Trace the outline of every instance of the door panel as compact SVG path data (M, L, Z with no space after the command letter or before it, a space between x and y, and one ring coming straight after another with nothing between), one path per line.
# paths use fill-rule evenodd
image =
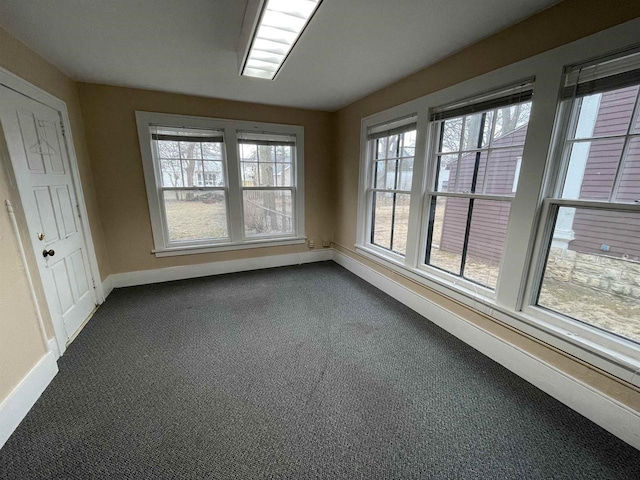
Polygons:
M48 244L59 239L58 226L55 217L53 202L51 196L49 187L38 187L33 189L33 192L35 197L39 223L38 233L43 233Z
M73 277L75 280L74 291L74 295L76 302L80 301L85 294L89 291L89 284L86 271L84 266L85 264L82 250L78 250L68 257L71 264L72 269L74 273Z
M61 187L55 187L56 195L58 201L59 209L61 213L61 225L64 238L67 238L78 231L77 228L74 209L71 202L71 196L67 186L63 186Z
M61 313L64 317L74 305L74 301L69 276L65 259L63 259L53 264L48 266L52 273L55 281L56 291Z
M26 112L18 112L18 118L23 140L26 146L30 146L37 145L39 141L36 128L35 119L33 115ZM42 155L28 147L25 149L27 156L27 164L30 171L34 173L45 173L44 161Z
M38 266L51 316L57 326L56 333L65 336L65 341L73 336L95 308L96 304L95 288L91 276L85 241L78 212L76 195L70 170L65 141L61 128L59 112L5 87L0 87L0 116L29 229L33 250Z

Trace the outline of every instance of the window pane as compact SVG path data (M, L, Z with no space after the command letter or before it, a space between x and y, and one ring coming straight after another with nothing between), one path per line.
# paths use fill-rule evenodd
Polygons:
M460 143L463 119L462 117L459 117L444 121L444 127L442 127L441 150L443 152L456 152L460 150Z
M258 180L258 186L277 186L277 180L276 163L261 163L263 162L257 164Z
M628 129L638 92L638 86L635 86L587 96L577 100L577 120L573 138L588 138L626 134Z
M394 194L387 192L373 192L373 205L372 228L372 243L379 246L387 249L391 249L391 231L393 211L393 206Z
M178 142L172 141L157 141L156 143L158 150L158 154L160 158L180 158L180 152Z
M452 168L454 172L457 167L458 154L451 154L447 155L441 155L438 159L439 164L438 181L436 187L436 191L445 192L450 192L455 191L455 172L452 176Z
M399 145L400 135L392 135L388 137L387 146L387 158L397 158L399 155Z
M640 138L637 137L630 140L624 165L622 171L617 193L616 200L622 202L636 202L640 201Z
M473 206L465 265L463 277L492 289L496 288L497 281L506 235L507 226L511 204L507 201L499 201L481 200L475 199Z
M394 219L393 238L392 250L402 255L406 254L407 235L408 231L409 218L410 198L410 194L396 194L396 198Z
M415 155L416 138L417 130L413 130L403 134L403 152L402 156L406 157Z
M258 157L257 151L257 147L255 144L251 144L242 143L240 146L240 152L241 160L245 161L256 162Z
M275 150L276 162L288 163L292 163L292 147L285 145L276 145Z
M517 179L516 174L520 172L518 165L523 153L523 147L516 147L506 149L492 150L489 155L488 167L484 189L484 194L512 196L516 194L514 186L517 186ZM480 183L475 192L483 192L482 185Z
M203 159L222 160L222 143L211 143L207 142L201 144Z
M374 188L384 189L386 184L386 161L377 161L376 164L375 171Z
M400 168L398 174L399 178L397 188L400 190L411 191L412 177L413 165L414 163L413 158L405 158L400 161Z
M558 213L542 281L538 305L635 341L640 343L640 214L569 207L560 207Z
M443 178L439 178L439 182L442 186L442 191L461 193L471 193L472 189L476 164L476 160L478 163L478 171L476 177L476 185L475 192L481 193L487 156L487 150L484 151L470 152L464 153L459 156L455 155L443 155L441 159L440 170L440 176L444 175L449 180L445 183ZM448 173L445 165L448 161Z
M258 186L258 173L257 163L242 162L241 166L242 172L242 185L246 187L247 186Z
M180 150L180 154L181 158L186 159L202 159L201 142L179 142Z
M576 199L601 200L609 200L613 187L624 144L624 138L575 142L571 146L569 165L561 198Z
M162 185L166 187L182 187L184 186L182 177L181 164L180 160L161 160L160 165L162 176Z
M227 224L227 214L225 193L220 191L211 191L205 192L194 190L182 190L178 191L163 191L163 197L169 240L172 242L189 241L209 239L219 239L228 237Z
M275 180L277 186L291 186L291 179L292 170L290 162L289 164L282 163L276 163L275 166Z
M427 246L428 252L427 264L458 275L460 272L469 205L469 198L437 197L434 210L432 201L432 222L430 219L431 237L431 245Z
M376 140L376 159L384 159L386 158L387 150L388 139L387 137L383 137Z
M396 189L396 172L397 160L388 160L386 163L385 184L384 188L389 189Z
M275 162L275 147L272 145L258 145L258 162Z
M214 186L225 186L225 181L222 162L208 161L204 161L203 164L204 176L206 180L204 185L209 187Z
M464 133L462 149L465 151L478 149L488 146L489 138L491 130L493 116L493 112L485 112L466 116L464 122Z
M492 147L496 147L517 146L524 145L527 131L531 107L531 103L527 102L506 107L497 110L496 123L493 135Z
M182 172L182 176L185 183L185 187L189 187L198 186L198 175L202 176L203 170L202 161L198 160L188 160L184 159L181 160Z
M290 190L244 190L243 195L244 227L245 235L250 236L270 235L279 234L289 234L293 232L292 199Z

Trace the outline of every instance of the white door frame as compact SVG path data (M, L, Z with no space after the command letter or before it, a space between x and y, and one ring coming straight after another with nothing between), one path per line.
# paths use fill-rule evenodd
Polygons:
M91 275L94 280L94 288L97 304L103 303L105 298L91 231L88 221L88 217L74 144L67 107L65 102L5 69L0 66L0 85L7 87L34 100L60 112L66 146L68 154L72 180L80 212L80 220L89 260ZM63 354L66 349L66 337L61 315L55 315L51 305L47 300L47 305L54 328L59 355ZM33 247L29 245L29 252Z

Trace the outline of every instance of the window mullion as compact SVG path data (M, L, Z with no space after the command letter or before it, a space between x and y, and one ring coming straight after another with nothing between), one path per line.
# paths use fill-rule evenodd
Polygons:
M525 145L523 150L520 176L527 181L519 182L518 189L512 202L498 281L496 287L496 304L513 310L519 310L525 294L525 285L533 248L533 240L537 231L546 166L546 162L553 133L553 127L557 109L557 96L562 80L562 66L557 66L540 72L536 77L534 97L536 105L531 110Z
M237 137L237 133L235 128L225 128L225 145L228 185L229 231L232 242L238 242L243 240L242 190L240 185L241 181Z

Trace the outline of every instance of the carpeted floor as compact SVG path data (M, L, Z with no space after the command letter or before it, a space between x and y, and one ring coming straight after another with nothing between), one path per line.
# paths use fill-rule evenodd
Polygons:
M401 478L480 479L640 479L640 453L334 263L328 262L115 290L59 362L60 372L0 453L0 479L197 479L202 478L229 479L397 479Z

